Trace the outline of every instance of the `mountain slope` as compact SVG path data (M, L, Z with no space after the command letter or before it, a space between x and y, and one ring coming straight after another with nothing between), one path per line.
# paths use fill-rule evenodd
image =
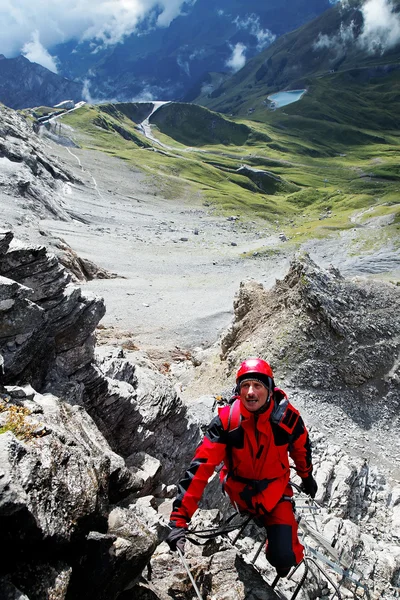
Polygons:
M229 71L238 68L233 64L231 70L227 63L232 57L234 48L239 44L240 54L247 59L255 55L275 38L312 19L330 6L329 0L271 0L267 3L261 3L257 0L220 0L217 8L213 0L202 0L186 10L186 15L178 17L165 29L152 29L145 22L138 32L127 37L124 42L111 47L100 47L93 52L93 42L78 44L72 42L52 48L51 53L57 56L64 76L75 78L89 78L92 97L107 99L130 100L135 97L152 97L156 99L179 99L208 71Z
M270 123L282 122L283 114L345 125L351 125L358 128L394 130L399 126L400 44L387 48L377 45L373 48L367 46L366 29L361 2L352 1L345 10L342 5L334 6L311 22L295 31L282 37L252 60L240 71L208 95L197 99L201 104L218 111ZM286 89L307 89L307 94L299 101L273 113L269 109L268 95Z
M245 221L260 217L291 239L291 244L297 245L305 240L329 236L348 231L351 238L355 227L359 230L357 236L360 247L371 247L392 244L397 248L399 236L398 169L398 138L388 133L373 132L340 124L300 117L294 123L289 115L278 115L279 111L272 113L277 119L272 126L244 120L237 122L191 104L171 103L160 107L151 117L152 137L146 140L143 128L137 125L139 112L137 105L87 106L64 116L60 120L75 130L74 141L89 149L95 149L124 159L125 163L140 169L153 180L162 180L163 192L168 198L177 198L185 185L188 196L202 195L207 206L227 215L239 215ZM260 246L260 254L270 251ZM374 222L382 224L375 228Z
M82 100L82 83L71 81L52 72L38 64L32 63L23 56L7 59L0 54L0 101L8 107L16 109L39 106L52 106L64 100L69 99L76 101Z

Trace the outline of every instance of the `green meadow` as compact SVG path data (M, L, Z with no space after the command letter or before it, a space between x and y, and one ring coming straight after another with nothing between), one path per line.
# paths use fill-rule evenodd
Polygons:
M130 109L129 104L119 105L87 105L62 117L62 122L73 128L72 138L83 148L98 150L120 158L146 173L159 183L166 198L203 198L203 203L220 214L240 216L241 221L261 219L266 227L278 227L295 245L311 238L328 236L349 228L362 227L376 220L385 224L384 236L372 230L368 243L372 246L390 242L398 246L400 223L400 191L399 136L396 129L391 129L389 116L385 123L388 128L370 127L357 127L346 122L347 118L335 119L333 113L322 116L313 109L315 99L310 91L299 102L274 111L263 108L263 120L257 120L257 112L251 120L242 117L230 118L196 105L177 103L165 104L151 117L152 133L163 145L158 145L145 138L134 120L144 117L135 107ZM319 89L316 97L321 103L324 91ZM341 108L337 105L334 110L339 113Z

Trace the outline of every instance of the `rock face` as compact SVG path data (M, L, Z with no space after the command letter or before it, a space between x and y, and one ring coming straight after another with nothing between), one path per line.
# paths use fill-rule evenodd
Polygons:
M332 402L338 402L355 419L368 425L378 419L391 420L394 426L398 419L400 400L400 368L398 359L400 348L400 321L396 316L400 310L400 290L397 286L376 281L345 280L336 269L324 270L319 267L306 255L293 262L287 276L268 291L255 282L242 283L234 303L235 319L221 343L222 355L231 368L239 364L241 356L258 355L266 356L280 376L297 388L314 389Z
M56 371L61 376L68 375L89 363L93 359L94 345L93 330L106 311L102 299L83 295L80 289L73 285L71 276L60 264L54 255L48 254L44 246L25 247L17 243L11 244L10 235L6 233L2 240L9 240L9 248L3 241L3 251L0 257L0 273L2 277L1 294L3 315L0 348L4 358L5 382L14 382L18 379L28 381L38 389L41 388L49 372Z
M3 223L7 221L7 209L8 203L18 203L21 208L21 215L25 210L27 215L43 218L50 215L59 219L68 220L72 216L64 205L63 196L64 186L73 181L72 175L60 164L53 158L48 157L44 143L39 136L34 133L30 124L14 111L8 109L0 104L0 154L1 172L0 176L1 188L0 196L3 210Z
M0 517L3 541L8 549L2 564L2 573L6 574L0 582L0 595L5 592L6 586L11 584L31 598L65 597L115 598L122 587L136 580L153 552L158 540L157 532L136 516L132 508L112 508L111 502L135 490L135 478L126 467L123 459L114 453L82 407L65 404L50 394L41 395L34 392L14 387L4 396L0 406L0 417L8 416L0 441L1 476L0 481ZM17 431L12 419L18 412L20 427Z
M16 109L40 106L52 106L64 100L69 99L76 101L82 100L82 84L67 79L52 72L38 64L31 62L23 56L8 59L0 54L0 101L11 108Z
M150 520L135 506L140 496L157 491L159 497L171 492L167 485L177 479L200 437L199 425L188 414L168 380L153 369L150 362L131 363L118 352L95 360L95 328L105 311L103 300L86 294L72 282L72 277L44 247L23 245L14 241L11 232L0 235L0 341L1 371L0 426L0 516L3 538L7 544L7 558L1 566L0 597L55 598L117 598L124 588L135 583L165 531L155 512Z

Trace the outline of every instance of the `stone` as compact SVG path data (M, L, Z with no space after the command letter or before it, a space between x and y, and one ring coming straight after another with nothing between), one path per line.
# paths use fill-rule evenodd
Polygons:
M12 231L0 231L0 255L5 253L8 249L10 244L13 239L14 235Z

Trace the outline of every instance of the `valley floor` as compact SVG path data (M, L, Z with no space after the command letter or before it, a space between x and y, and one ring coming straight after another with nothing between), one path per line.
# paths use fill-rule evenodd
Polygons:
M297 250L291 242L279 240L279 223L274 229L260 221L244 221L214 214L204 203L204 199L189 189L183 198L164 198L162 182L150 178L121 160L99 152L65 147L46 139L47 151L60 160L83 183L65 184L62 191L63 208L73 217L68 221L48 219L35 221L28 218L16 231L17 235L44 243L43 231L50 236L61 237L81 256L118 275L116 279L98 279L85 284L85 289L104 297L108 309L102 325L127 331L136 345L143 348L168 349L178 346L186 349L213 344L231 321L234 295L243 279L254 278L268 288L286 274L290 260ZM302 248L308 250L313 259L322 266L332 264L340 269L344 275L380 276L400 279L400 255L391 248L385 248L373 253L359 255L355 249L360 230L356 228L327 240L310 242Z

